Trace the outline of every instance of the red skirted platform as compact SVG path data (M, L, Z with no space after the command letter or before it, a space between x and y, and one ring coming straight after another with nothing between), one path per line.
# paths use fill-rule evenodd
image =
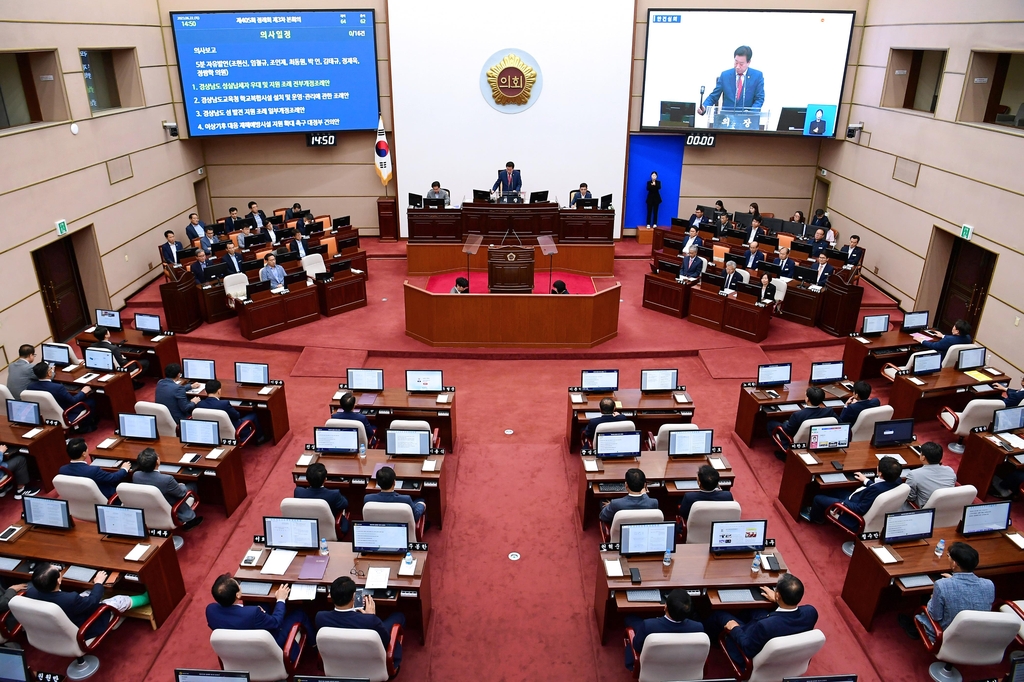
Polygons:
M570 294L592 294L596 292L593 280L590 276L557 271L553 271L550 277L551 282L560 280L564 282ZM464 277L466 273L447 273L432 276L427 280L426 290L435 293L448 293L455 284L455 280L459 277ZM487 293L488 276L486 272L470 272L470 293ZM549 293L549 271L538 268L535 273L533 294Z

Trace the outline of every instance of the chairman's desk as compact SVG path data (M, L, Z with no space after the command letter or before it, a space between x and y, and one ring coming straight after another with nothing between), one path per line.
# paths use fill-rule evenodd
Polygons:
M453 452L456 439L456 391L445 392L449 397L448 402L437 403L437 394L413 394L401 389L384 389L383 391L372 393L356 391L358 410L368 418L375 428L378 441L383 442L386 432L393 420L426 420L432 429L439 429L440 447L447 452ZM349 390L342 387L334 396L329 405L331 414L340 410L340 398ZM372 396L372 403L367 402Z
M176 335L170 334L148 336L133 328L125 328L121 331L110 330L109 342L120 346L121 353L129 360L145 357L149 359L148 375L163 379L165 366L172 363L181 364ZM76 335L76 342L82 352L97 342L93 334L94 326Z
M86 397L93 398L97 409L96 417L117 420L118 413L134 413L136 398L130 373L116 371L106 372L98 370L87 370L83 364L68 373L59 368L55 370L53 381L64 384L71 393L77 393L85 386L89 386L91 391ZM74 380L90 373L99 375L87 382L79 383ZM101 381L102 378L112 375L108 381Z
M616 411L634 423L637 429L642 432L642 442L646 442L647 431L656 434L663 424L685 424L691 422L694 414L694 403L685 390L661 393L644 393L639 389L620 389L614 392L598 393L585 393L570 392L567 401L567 426L566 435L571 453L579 453L581 446L581 436L589 421L587 413L600 413L600 400L610 398L616 401ZM573 402L573 395L582 396L582 402L578 403ZM684 402L677 402L673 396L677 394L683 396Z
M467 235L481 235L485 240L500 239L513 232L521 239L533 240L542 235L552 236L558 243L611 243L614 237L614 210L585 209L563 209L553 202L527 204L498 204L467 202L459 208L439 209L407 209L409 242L463 242Z
M1009 382L1009 377L1001 372L991 373L982 368L976 370L991 378L985 381L978 380L954 368L944 368L938 372L919 376L898 374L895 378L890 394L889 403L894 410L893 419L914 418L932 418L941 407L946 406L959 410L969 401L977 398L986 399L1001 397L1002 386L997 391L988 386L993 382Z
M22 563L10 571L0 571L0 575L21 582L29 582L32 572L28 567L28 562L45 561L59 563L65 567L76 565L120 574L116 581L107 585L107 594L140 594L148 591L153 622L159 628L186 594L184 584L172 538L149 537L143 540L104 537L100 535L95 524L77 520L70 531L31 527L11 541L0 544L0 557L23 559ZM123 558L140 542L152 545L141 561L128 561ZM63 578L63 588L78 591L89 590L94 585ZM126 575L138 576L136 580L127 579Z
M447 504L447 487L448 469L443 455L434 455L424 458L389 457L385 450L374 449L367 450L365 459L354 455L332 455L322 454L314 457L313 461L323 464L327 469L325 487L339 489L346 497L354 519L360 519L364 496L380 491L373 477L379 464L395 469L396 480L404 482L400 492L423 500L426 504L426 519L434 526L441 528ZM308 486L305 475L307 466L296 464L291 474L297 486ZM436 461L434 471L424 472L422 468L424 460Z
M839 497L862 484L851 476L856 472L869 473L877 470L879 460L877 454L898 454L906 463L904 471L922 466L921 458L908 446L875 448L868 442L856 442L843 449L810 452L805 448L788 452L778 495L779 500L794 520L799 520L801 510L810 506L815 495L826 494ZM822 474L847 474L847 480L834 483L826 483L821 478ZM801 453L809 454L815 461L814 465L805 463L801 457ZM843 465L841 472L832 466L833 460Z
M465 273L468 265L471 271L488 271L488 247L501 241L496 239L482 244L475 254L467 256L460 242L417 243L411 241L407 246L407 274L411 276L427 276L446 273ZM599 277L610 277L614 275L614 243L561 243L557 245L558 252L550 257L543 255L540 245L535 247L534 261L538 273L550 268L559 271ZM510 237L505 243L518 244L517 240Z
M781 575L788 570L780 553L776 549L767 550L779 560L780 571L751 571L752 553L714 556L710 553L708 544L677 544L671 566L664 566L660 557L638 559L621 557L618 551L603 551L597 572L594 605L601 642L605 643L609 632L616 632L622 628L622 615L655 617L664 613L664 604L649 602L628 602L626 591L633 589L658 589L664 592L679 588L698 591L711 607L728 609L761 608L771 605L763 601L754 601L723 604L718 597L718 590L750 588L757 590L762 586L774 587ZM605 560L618 560L623 569L624 577L609 578L604 568ZM630 568L639 568L642 584L631 584Z
M329 558L323 578L315 581L299 579L299 575L306 556L317 555L317 551L300 551L292 561L284 575L265 575L260 572L261 562L252 568L242 567L235 570L235 580L272 583L270 593L265 597L250 595L243 595L244 601L250 604L273 605L276 588L283 584L301 583L317 585L317 598L310 602L298 601L288 602L289 608L301 608L307 603L312 621L316 611L335 608L328 598L331 582L340 577L349 577L360 586L364 586L369 569L373 567L386 567L391 569L387 589L394 594L389 597L374 595L377 616L383 618L398 610L406 616L406 629L419 629L421 643L425 643L431 613L430 566L427 551L412 550L412 555L416 562L414 576L399 576L398 572L404 556L362 555L353 552L351 542L328 542ZM263 544L252 544L251 550L264 549Z
M765 411L776 406L787 404L798 404L804 408L806 389L810 384L806 382L792 382L783 386L778 386L767 389L760 389L755 386L741 385L737 414L734 429L737 434L748 446L752 445L754 436L759 435L767 436L767 421L786 421L793 412ZM835 383L817 385L826 392L826 405L831 401L837 417L848 398L852 395L852 383L848 389L844 384ZM772 398L763 392L767 390L774 390L779 394L779 398Z
M232 402L234 407L244 416L248 411L256 414L265 435L276 445L290 429L285 383L266 386L240 384L231 379L221 377L221 398ZM188 386L191 382L180 378L176 383ZM233 434L221 434L222 438L233 437ZM271 390L265 395L259 392L267 388ZM196 397L206 397L206 392L202 391Z
M974 485L978 491L978 497L985 500L994 476L997 472L1004 476L1013 470L1024 468L1024 449L1015 448L999 436L984 432L970 433L965 441L965 449L957 470L957 481L962 485ZM1010 432L1024 439L1024 428ZM993 442L992 438L1009 446L1009 451Z
M697 489L678 486L677 482L696 482L698 468L709 464L711 459L720 459L725 468L719 470L722 488L729 489L734 482L735 474L725 456L719 453L708 456L669 457L666 451L643 451L639 458L597 460L598 472L587 471L585 462L594 458L580 458L578 494L578 513L583 529L598 516L603 503L627 495L628 491L605 492L600 490L600 483L623 483L626 471L631 468L640 468L646 476L649 496L656 500L667 521L675 519L682 496Z
M222 504L225 509L225 515L230 516L246 497L247 493L241 450L227 445L218 446L222 453L217 459L207 459L213 448L182 444L178 438L158 437L155 441L118 438L117 442L109 448L94 448L92 457L97 458L134 462L141 451L147 448L155 449L162 465L180 467L177 472L166 471L181 483L196 483L201 504ZM197 462L185 464L179 462L185 454L201 455ZM115 471L116 467L107 470Z
M879 376L882 366L888 363L899 365L905 364L911 353L921 349L920 342L911 334L897 330L885 332L878 336L865 337L860 335L848 337L845 343L843 358L845 372L852 381ZM941 338L941 333L930 330L929 334L935 338Z
M53 489L52 479L59 473L60 467L70 462L66 450L63 429L58 426L48 426L32 427L12 424L4 417L0 416L0 442L8 447L7 457L18 453L28 458L30 466L34 462L39 475L42 491L47 492ZM26 438L25 434L37 428L41 431L32 438Z
M898 543L893 549L900 559L897 563L884 564L872 549L883 545L879 540L857 541L843 587L842 598L867 631L872 629L872 622L883 600L906 595L924 596L931 593L933 587L904 588L898 577L926 574L936 581L942 573L950 573L950 563L947 554L937 558L934 549L939 539L945 539L947 553L951 544L957 540L969 543L979 554L980 562L974 573L982 577L991 578L995 576L1024 573L1024 552L1006 538L1004 532L996 532L965 538L958 534L956 527L934 528L932 538L909 543ZM1015 595L1019 599L1021 582L1016 582Z

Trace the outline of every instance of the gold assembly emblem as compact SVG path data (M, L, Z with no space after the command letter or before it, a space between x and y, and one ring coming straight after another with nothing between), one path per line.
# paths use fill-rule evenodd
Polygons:
M529 101L532 88L536 81L536 71L511 52L499 62L490 68L487 73L487 77L495 103L502 105L514 104L523 105Z
M508 253L506 257L508 261L513 262L516 260L516 255L513 253Z

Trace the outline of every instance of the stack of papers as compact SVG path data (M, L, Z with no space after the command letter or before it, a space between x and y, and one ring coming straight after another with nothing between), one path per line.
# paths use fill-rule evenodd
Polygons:
M421 468L421 472L433 472L437 470L438 460L427 459L423 461Z
M799 453L798 455L805 464L809 466L813 466L818 463L816 459L809 453Z
M727 468L722 459L718 457L709 457L708 460L712 467L719 471L724 470Z
M293 559L297 556L297 552L293 550L274 549L261 570L261 574L274 575L283 575L288 569Z
M108 449L114 446L118 442L118 438L112 437L104 440L96 446L99 449Z
M924 385L924 381L916 377L909 377L908 380L909 381L914 384L919 386Z
M38 435L38 434L42 433L43 429L38 427L30 430L23 435L23 438L27 439L31 439Z
M992 380L992 378L985 374L976 370L971 370L964 373L967 374L966 375L979 382L988 382Z
M1015 448L1020 449L1024 448L1024 439L1017 435L1012 433L1004 433L1000 434L1003 438Z
M292 583L289 596L287 601L315 600L316 596L316 584Z
M314 455L310 454L305 454L299 457L297 462L297 466L307 466L312 463Z
M268 395L275 390L275 386L265 386L259 390L258 395Z
M897 559L884 547L873 547L872 550L881 561L885 564L897 563Z
M123 558L127 561L140 561L150 547L151 545L143 543L139 543Z
M219 458L224 452L224 450L220 448L216 448L212 450L206 456L207 459L215 460Z
M1024 549L1024 538L1018 533L1011 534L1007 534L1006 537L1012 542L1020 549Z
M607 577L623 577L624 573L620 561L617 559L606 559L604 561L605 569Z
M390 567L370 567L367 571L365 589L386 589L388 586L388 582L390 575Z
M584 459L583 461L584 467L586 472L598 472L598 467L596 459Z
M878 453L874 456L880 461L884 457L891 457L897 460L900 465L906 465L907 463L902 456L896 453Z
M400 576L415 576L415 571L418 561L414 559L412 563L407 563L404 561L402 561L399 567L399 572L398 572Z
M867 345L871 343L871 339L862 336L853 337L855 338L855 339L863 344Z

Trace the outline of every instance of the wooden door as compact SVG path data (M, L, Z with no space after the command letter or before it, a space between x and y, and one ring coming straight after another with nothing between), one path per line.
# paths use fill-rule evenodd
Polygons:
M58 341L65 341L87 326L90 320L77 264L70 238L62 238L36 251L32 255L53 338Z
M996 259L995 254L962 239L956 239L948 266L936 317L936 326L947 333L958 319L964 319L975 329L982 313Z

